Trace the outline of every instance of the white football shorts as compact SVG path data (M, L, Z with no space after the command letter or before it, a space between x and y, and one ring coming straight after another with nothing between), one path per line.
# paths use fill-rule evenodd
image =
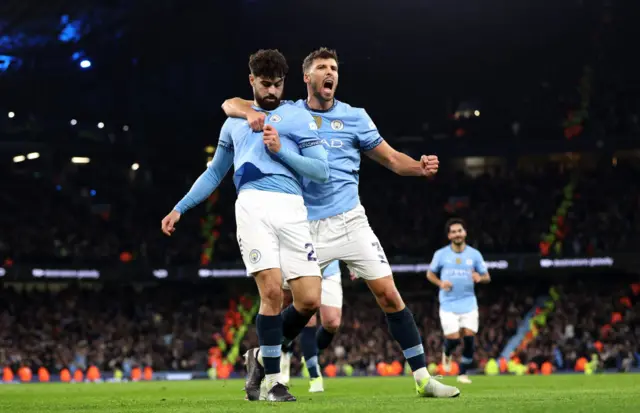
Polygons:
M338 215L319 220L310 221L311 233L321 269L329 265L332 261L337 260L345 262L350 270L358 277L367 280L374 280L393 274L383 249L377 237L370 226L363 206L359 204L354 209Z
M304 276L322 276L310 232L309 222L307 220L307 212L302 196L289 194L248 189L240 191L235 206L237 229L237 238L244 264L249 274L272 268L281 268L284 280L295 279Z
M458 332L464 328L476 333L478 332L479 324L479 314L477 309L470 312L464 313L455 313L441 310L439 311L440 319L444 335L450 335Z

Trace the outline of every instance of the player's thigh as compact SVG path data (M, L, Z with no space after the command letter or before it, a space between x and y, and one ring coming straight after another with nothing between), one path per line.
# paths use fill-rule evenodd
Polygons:
M235 207L237 227L236 235L243 261L248 273L253 275L260 271L272 268L280 268L279 240L269 223L265 211L258 209L253 209L252 199L244 198L238 198Z
M459 318L458 314L451 312L440 310L439 315L443 333L447 338L456 338L455 335L459 336L459 332L461 327Z
M303 276L289 280L288 281L293 297L293 304L298 311L317 311L320 306L321 300L321 284L322 278L319 276Z
M460 322L460 328L463 329L463 335L474 335L478 332L479 326L479 313L477 309L473 311L468 313L461 314L459 318Z

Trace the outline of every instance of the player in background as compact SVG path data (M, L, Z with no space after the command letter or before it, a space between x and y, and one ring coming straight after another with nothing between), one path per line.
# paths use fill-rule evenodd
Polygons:
M464 345L460 367L460 374L457 378L458 382L466 384L472 383L466 372L473 362L474 350L474 338L479 326L479 318L477 300L475 294L475 283L489 283L491 279L483 258L480 252L466 244L466 232L463 219L453 218L447 221L445 228L450 244L435 252L427 274L427 279L432 283L440 288L439 296L440 306L440 319L445 337L442 361L444 371L449 372L451 367L451 356L460 342L461 334Z
M307 109L314 117L323 143L329 151L330 181L326 185L309 181L303 193L308 211L312 234L320 265L323 269L334 260L343 261L356 276L364 279L385 314L391 335L399 344L413 372L417 394L426 397L455 397L460 394L457 388L445 385L430 377L428 372L421 338L412 313L405 305L395 285L390 267L381 244L371 228L358 194L359 172L362 151L372 159L399 175L425 177L434 175L438 169L438 157L423 155L419 161L393 149L380 135L376 127L364 109L353 107L334 98L338 82L338 59L335 51L322 48L313 52L304 59L303 72L308 94L307 99L296 101L296 106ZM247 119L252 128L259 130L263 125L266 118L251 108L251 102L237 97L224 102L223 108L228 116ZM320 326L317 336L318 347L330 343L335 333Z
M281 104L284 82L288 69L285 57L276 50L260 50L249 58L250 82L253 89L255 109L266 115L264 133L254 131L241 119L227 119L222 128L217 149L210 165L185 196L162 221L162 231L170 236L183 213L204 200L214 191L233 164L235 168L233 178L238 194L235 207L238 243L247 272L255 279L261 299L260 307L256 322L260 346L245 353L248 373L245 388L248 400L259 400L260 384L265 378L268 392L266 399L270 401L296 401L280 380L280 354L283 337L290 340L294 339L320 307L321 275L314 249L302 193L301 176L320 183L328 181L329 173L326 151L320 143L316 124L308 112L289 104ZM282 310L282 279L287 279L293 294L293 304Z

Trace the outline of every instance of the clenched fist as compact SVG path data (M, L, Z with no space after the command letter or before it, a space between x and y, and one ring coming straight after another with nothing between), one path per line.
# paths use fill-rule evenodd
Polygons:
M423 176L429 177L434 175L438 172L439 166L439 161L437 156L433 155L422 155L420 160Z

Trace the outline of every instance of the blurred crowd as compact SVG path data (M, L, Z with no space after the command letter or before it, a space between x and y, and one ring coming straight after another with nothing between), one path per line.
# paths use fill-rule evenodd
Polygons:
M64 368L84 370L93 364L103 371L122 370L126 375L133 368L150 366L153 370L204 371L209 367L211 350L219 345L230 297L256 293L250 280L237 280L232 282L197 285L188 284L138 287L93 285L80 287L55 285L37 289L6 287L0 290L0 367L7 366L15 370L24 365L35 370L43 365L54 375ZM551 362L556 370L574 370L580 358L591 360L592 354L597 354L600 368L626 370L640 365L640 284L613 279L612 283L603 283L599 280L574 280L557 284L560 297L536 339L517 355L523 364ZM375 374L377 364L403 360L401 349L389 336L384 314L373 306L375 301L362 282L345 280L345 298L342 327L331 346L320 355L321 365L352 365L358 374ZM475 366L481 368L488 359L499 357L509 339L514 336L526 314L549 286L545 281L521 283L495 280L492 284L477 287L480 319L480 329L476 339ZM428 363L440 363L443 340L438 313L437 290L421 276L398 278L399 289L415 317L422 335ZM258 345L255 327L250 325L240 344L239 354ZM300 348L295 344L292 365L294 375L300 371ZM243 374L242 360L239 356L235 361L234 371ZM456 356L462 355L459 347Z
M640 284L631 284L615 280L606 283L601 280L577 280L569 284L565 283L561 288L560 297L555 309L548 318L538 337L521 356L540 365L545 361L549 361L559 370L574 370L581 357L591 362L593 354L597 357L599 368L627 371L633 367L640 367Z
M0 290L0 366L9 366L14 369L26 364L34 370L44 365L53 375L64 368L84 370L93 364L103 371L122 370L126 373L135 367L151 366L155 370L207 370L209 350L217 345L216 336L222 333L228 297L240 295L247 288L256 289L244 280L221 285L191 285L136 288L119 286L87 287L50 287L40 290L17 290L9 286ZM371 309L374 299L363 284L357 282L346 291L342 330L330 348L321 355L323 365L351 363L357 370L371 372L377 363L402 359L402 352L388 334L383 312ZM523 315L532 306L535 289L521 290L510 284L478 289L482 330L478 336L476 358L480 360L497 356L514 332ZM407 303L414 313L425 342L425 351L430 362L438 362L442 345L442 336L438 317L437 290L420 277L398 281ZM240 354L258 344L255 329L251 325L241 344ZM239 357L234 368L241 372L242 365ZM295 357L294 372L299 364Z

